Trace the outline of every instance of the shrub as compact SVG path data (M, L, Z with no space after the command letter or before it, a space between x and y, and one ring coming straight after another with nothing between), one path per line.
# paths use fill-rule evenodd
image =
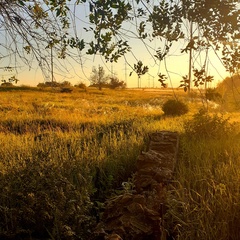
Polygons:
M198 113L193 116L193 119L189 120L184 123L185 134L189 137L192 138L218 138L222 136L226 137L234 133L234 128L235 130L234 124L229 123L229 118L224 118L223 115L216 115L218 114L211 115L206 111L201 109Z
M187 113L189 109L188 110L188 106L184 103L178 100L172 99L168 100L167 100L163 105L162 109L165 115L179 116Z
M59 87L60 85L61 84L55 81L50 81L52 82L46 81L48 82L40 83L36 86L38 87L42 87L40 88L45 87Z
M73 85L68 81L64 81L58 85L60 85L60 87L67 87L65 88L70 87Z
M126 83L124 81L120 81L117 77L111 77L110 80L109 87L112 89L120 88L125 89L126 87Z
M62 87L60 91L62 92L60 93L70 93L74 90L68 87Z
M8 82L5 82L0 85L3 87L13 87L14 85L12 83Z
M217 92L215 88L209 88L207 89L206 90L206 91L205 95L207 100L214 101L218 101L222 100L222 98L221 94Z
M72 163L73 166L66 162L61 166L49 160L45 153L39 151L37 159L28 159L24 168L17 166L10 172L1 177L0 184L3 190L1 194L0 202L1 206L0 211L0 217L4 220L0 222L0 239L7 239L14 235L14 239L31 239L37 236L47 240L50 234L51 239L76 239L75 235L83 237L87 234L88 227L94 222L94 217L90 217L88 213L92 205L89 196L92 190L91 182L91 178L89 174L82 176L79 172L79 165Z
M77 84L74 86L81 89L86 89L87 87L85 83L81 82Z

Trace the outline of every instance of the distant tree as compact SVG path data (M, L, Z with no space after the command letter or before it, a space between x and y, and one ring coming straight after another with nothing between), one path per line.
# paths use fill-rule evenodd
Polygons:
M13 81L16 85L19 80L14 76L13 76L11 77L7 80L3 79L2 82L1 86L9 86L7 87L12 86L13 86Z
M189 55L189 63L188 74L184 77L182 86L186 91L190 91L191 86L193 69L200 73L204 72L205 76L193 84L198 84L202 81L211 81L212 77L207 75L207 64L210 50L213 50L218 56L229 73L234 74L240 67L239 29L240 23L240 17L239 0L174 0L142 1L138 0L134 1L103 1L99 0L91 2L89 20L94 26L90 26L87 30L92 31L95 37L90 44L90 49L87 54L100 54L104 56L106 60L115 61L127 52L131 50L129 38L138 38L144 43L146 48L150 54L153 52L151 56L159 65L171 54L170 50L174 48L176 42L182 43L179 49L179 54L185 54ZM141 76L146 72L147 68L143 69L141 61L137 62L132 69L138 74L138 85L140 84ZM130 32L126 32L124 25L126 21L135 26L136 31ZM159 41L158 49L154 49L148 44L154 40ZM202 58L203 54L205 56L203 60L197 61L196 58ZM164 84L165 79L160 78L160 82ZM122 35L126 33L130 37L128 38Z
M105 71L102 66L98 66L98 68L94 67L92 69L92 73L90 77L90 81L92 86L97 86L99 90L102 90L102 88L107 82L108 78L105 74Z
M55 81L46 81L48 82L40 83L36 86L38 87L60 87L60 83L59 83Z
M14 76L10 77L8 80L10 83L15 82L16 85L18 81L19 83L19 80Z
M13 87L14 86L13 83L9 82L5 82L1 83L1 86L4 87Z
M117 77L110 77L110 81L109 86L111 89L122 88L122 89L126 88L126 83L124 81L120 81Z
M71 93L73 91L72 84L68 81L64 81L61 83L59 83L60 88L60 92L65 93Z
M73 85L68 81L62 81L64 82L60 83L60 87L70 87Z
M149 69L148 66L144 66L142 62L143 61L138 61L137 64L134 64L134 68L133 71L136 72L137 76L138 74L138 88L141 87L141 76L148 72ZM131 76L133 72L131 72L130 75Z
M183 79L183 89L190 91L193 68L202 73L207 74L207 65L210 49L217 53L227 71L231 74L236 73L240 67L239 29L240 23L240 17L239 0L168 0L144 1L136 0L130 1L122 0L106 1L100 0L54 1L7 0L0 2L0 35L2 40L0 45L1 59L20 60L31 66L36 58L39 65L47 75L52 68L50 56L56 56L54 63L63 58L70 57L75 59L84 54L103 56L106 61L115 62L131 50L131 43L135 44L135 39L141 39L154 61L159 65L171 54L170 50L175 49L175 43L180 42L179 54L189 54L189 72ZM86 7L88 3L89 7L87 27L75 25L78 21L80 12L75 11L77 5ZM138 75L138 84L140 85L141 75L147 72L147 68L139 61L132 68ZM81 39L77 34L79 26L88 34L92 34L92 39ZM127 23L133 25L135 30L127 31L125 27ZM157 40L155 50L149 43ZM211 81L211 76L207 76L201 80ZM77 49L78 54L72 54L71 48ZM195 56L204 59L198 61ZM164 86L164 79L160 79Z

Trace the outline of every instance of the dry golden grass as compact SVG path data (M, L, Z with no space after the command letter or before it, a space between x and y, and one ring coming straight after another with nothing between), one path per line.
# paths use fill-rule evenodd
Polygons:
M166 99L173 96L172 92L130 91L132 90L119 91L103 90L105 91L92 90L88 90L88 92L80 92L76 91L70 94L65 93L45 92L1 92L0 111L0 122L6 122L28 124L30 129L34 122L47 120L51 121L60 122L66 125L74 126L85 123L100 124L109 124L124 121L128 119L132 119L152 117L158 118L162 115L161 106ZM4 128L4 124L0 127ZM33 130L36 133L36 129Z
M161 106L164 101L171 96L171 92L167 92L125 91L112 91L108 90L100 91L92 89L86 91L75 91L71 93L28 91L2 92L0 102L0 138L1 144L0 153L1 157L0 166L0 186L2 190L0 194L0 216L3 220L0 224L0 238L31 238L38 237L57 239L88 239L101 211L102 202L113 193L121 189L121 183L131 177L135 169L136 158L144 147L149 132L164 129L177 129L181 125L180 121L164 119L161 124L162 113Z
M240 216L239 201L240 197L239 184L240 177L239 152L240 140L237 127L227 138L220 130L233 128L223 128L225 123L221 115L205 128L205 133L198 128L198 123L191 125L196 131L191 137L185 135L186 128L184 123L191 120L193 116L203 106L202 101L196 94L191 98L180 90L175 92L178 98L185 102L189 106L190 112L184 116L174 117L164 116L161 107L166 100L174 97L173 91L123 90L107 90L99 91L91 88L86 91L75 90L71 93L59 93L50 89L46 91L19 91L1 92L0 105L0 140L1 144L0 153L0 186L2 190L0 194L0 232L0 239L13 238L19 238L32 239L36 238L67 239L89 239L101 213L103 205L105 199L121 190L122 182L131 181L132 174L135 170L136 158L145 147L149 133L162 130L177 131L181 134L179 161L176 174L176 181L172 186L168 200L169 210L165 216L168 222L167 230L177 239L203 239L216 240L239 239L240 234L238 229ZM225 114L232 122L239 121L239 112ZM217 123L214 140L208 139L203 135L212 131ZM208 105L211 117L220 111ZM203 117L201 123L207 123Z

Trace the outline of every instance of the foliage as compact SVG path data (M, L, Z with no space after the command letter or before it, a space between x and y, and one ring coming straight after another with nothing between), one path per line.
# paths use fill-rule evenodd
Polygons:
M1 86L9 87L13 86L13 81L16 85L19 80L14 76L13 76L11 77L7 80L1 80L3 83L2 82Z
M73 86L75 87L83 89L86 89L87 87L85 83L81 82Z
M222 94L226 93L224 92L227 91L231 91L235 88L239 88L240 87L240 83L239 78L240 80L240 75L238 74L234 74L234 75L230 77L226 77L223 81L219 82L217 86L217 90L221 91Z
M40 83L36 86L39 87L43 88L46 87L55 87L68 88L72 86L72 84L68 81L64 81L60 83L61 82L51 81L47 81L43 83Z
M60 84L58 82L54 81L48 82L49 81L42 83L40 83L36 86L38 87L42 87L40 88L45 87L59 87Z
M0 85L3 87L13 87L14 86L13 83L9 82L4 82Z
M60 83L60 87L70 87L73 85L68 81L64 81Z
M202 70L194 69L193 68L194 76L194 80L193 78L194 86L197 87L201 86L205 84L205 85L210 82L212 82L213 78L213 76L206 76L206 72L204 68L200 69Z
M134 64L134 68L133 71L135 71L138 76L138 88L141 87L141 76L147 73L149 69L148 66L144 66L142 62L143 61L138 61L137 64ZM133 72L131 72L130 75L131 76Z
M91 12L90 17L90 22L96 26L87 28L87 31L94 32L95 40L90 44L92 48L88 53L95 54L98 52L104 56L107 61L116 61L116 58L109 58L110 53L114 52L114 50L118 48L118 44L113 42L113 36L118 36L118 42L123 43L122 39L126 39L121 30L126 21L134 24L137 31L133 33L132 39L138 37L143 42L148 52L152 52L152 48L146 40L160 39L164 44L155 50L155 54L150 54L155 61L163 61L168 55L172 47L174 42L186 39L186 45L181 49L181 53L191 54L194 50L199 56L203 51L206 57L202 65L198 71L195 66L189 67L189 76L185 77L183 87L190 90L191 72L193 67L195 74L195 80L194 84L198 86L204 82L212 81L212 77L201 74L206 71L206 66L209 48L214 48L216 54L221 53L223 62L226 69L231 73L238 71L240 62L239 55L239 47L237 43L239 36L239 9L237 6L237 0L233 1L224 1L220 0L209 2L204 0L196 1L185 0L177 1L167 1L163 0L152 3L154 4L145 3L137 0L132 3L119 1L115 4L108 2L102 3L100 0L90 5ZM123 56L126 52L122 51L122 46L126 51L130 51L130 41L124 41L124 46L120 44L119 49ZM138 73L140 61L131 68ZM138 75L138 79L142 75Z
M143 75L148 72L148 67L143 65L142 61L138 61L138 63L136 64L134 64L134 70L137 74L139 79L141 76L142 75Z
M185 75L187 76L182 76L182 80L180 82L180 86L178 87L183 87L185 93L186 92L190 89L190 81L189 76Z
M213 81L213 76L207 76L204 68L203 68L199 70L197 69L193 69L194 77L193 81L194 85L194 87L197 87L205 85L206 87L207 83L209 83ZM191 82L190 84L190 81L189 76L183 76L181 81L179 82L181 83L179 87L183 87L184 91L187 92L185 91L189 90Z
M66 87L62 87L60 91L60 92L65 93L70 93L74 90L72 88Z
M64 81L60 83L59 82L60 92L65 93L71 93L73 91L72 84L68 81Z
M210 115L207 111L202 109L197 113L193 116L193 119L189 120L184 123L185 134L190 138L209 138L216 139L220 136L225 136L225 139L226 138L234 133L234 125L230 123L228 118L224 118L224 116L215 114L214 115Z
M159 79L158 80L161 84L162 87L165 88L167 87L167 84L164 82L167 80L167 76L163 74L159 73L158 75Z
M112 89L120 88L122 89L126 88L126 83L124 81L120 81L117 77L110 77L109 87Z
M87 174L88 170L86 168L80 175L78 168L85 167L73 162L71 168L67 162L62 162L61 165L54 159L51 160L47 152L42 152L50 150L39 142L43 149L32 149L34 156L29 154L29 158L23 156L19 160L22 165L21 167L17 162L14 167L1 177L0 184L3 190L0 198L1 206L0 214L2 219L0 236L3 238L14 236L15 238L20 237L27 237L34 236L46 238L50 235L53 238L70 239L74 239L74 236L81 234L87 234L82 232L85 224L89 225L94 220L88 219L88 213L91 206L89 195L93 190L87 182L91 180L91 176ZM87 232L87 228L83 231Z
M214 101L218 102L222 100L222 96L221 95L217 90L216 88L207 88L205 94L206 99L212 101Z
M162 109L165 115L179 116L187 113L188 111L188 107L184 102L177 100L173 99L169 99L163 104Z
M114 38L119 32L119 30L122 26L123 22L130 18L129 12L132 8L130 3L126 2L123 0L119 0L115 2L101 2L103 1L90 2L90 8L89 21L95 28L91 27L85 31L90 31L94 33L94 40L89 43L90 47L87 52L89 54L94 54L99 53L104 56L107 61L115 62L123 55L130 50L130 48L127 41L120 39Z
M1 35L4 39L1 45L1 52L3 53L2 57L7 60L9 65L5 67L11 67L12 64L16 68L23 63L18 63L20 60L31 68L36 59L39 67L43 70L43 73L47 74L46 72L50 70L50 62L48 50L46 49L51 48L55 56L61 58L65 58L66 48L68 41L68 35L66 30L69 26L69 17L68 19L69 8L65 0L56 4L56 1L49 1L33 2L26 0L15 1L10 1L6 6L5 2L1 2L0 5L1 13L0 11L1 18L0 22L2 34ZM16 40L16 34L18 37Z
M71 2L65 0L58 2L52 0L32 3L27 0L11 1L7 7L4 3L0 3L1 14L1 30L6 34L5 41L1 46L5 58L12 54L17 54L16 60L22 60L31 67L33 63L33 58L37 60L46 76L52 68L48 50L53 50L54 64L67 57L77 60L85 54L95 55L99 54L104 57L106 61L115 62L131 50L131 38L141 40L153 59L162 62L169 54L174 42L186 39L186 44L180 51L187 54L193 51L198 52L199 57L203 51L207 58L199 69L198 74L206 70L206 62L208 55L208 49L213 48L216 53L221 53L225 68L232 74L238 72L240 61L239 46L237 42L239 38L239 10L236 6L238 0L230 1L216 0L211 2L204 0L194 1L190 0L172 1L159 0L152 4L137 0L130 2L122 0L106 1L99 0L95 1L79 0L73 3L77 6L89 6L88 18L89 24L85 27L80 26L86 34L92 34L92 40L80 38L77 34L77 24L78 12L71 8ZM143 66L142 61L138 61L132 68L138 74L138 78L148 70L148 66ZM158 49L152 49L148 41L152 42L155 38L163 43ZM136 31L131 32L125 30L125 23L134 24ZM77 56L71 52L72 47L78 50ZM190 30L188 26L192 26L194 31ZM211 81L210 76L206 81ZM192 79L188 75L189 82ZM14 38L17 34L19 39Z

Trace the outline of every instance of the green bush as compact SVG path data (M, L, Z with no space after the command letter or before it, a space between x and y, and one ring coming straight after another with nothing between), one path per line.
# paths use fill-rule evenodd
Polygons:
M17 167L7 174L2 177L0 183L3 191L0 196L0 216L2 220L0 224L0 239L9 239L12 235L16 239L30 238L36 236L47 239L49 235L54 239L75 239L74 236L86 236L88 228L94 221L94 217L90 217L88 213L91 209L90 194L92 191L91 178L88 173L84 176L80 175L77 164L72 166L66 162L61 167L53 162L49 159L44 159L46 153L39 153L39 158L27 160L25 167L21 168Z
M163 104L163 105L162 109L165 115L179 116L182 115L186 114L188 111L189 110L187 105L184 103L178 100L172 99L168 100Z
M185 134L190 138L216 138L216 139L223 136L226 137L233 134L235 130L234 124L233 124L229 122L229 118L224 118L224 116L222 115L216 115L218 114L211 115L206 111L201 109L198 113L193 116L193 119L189 120L184 123Z

